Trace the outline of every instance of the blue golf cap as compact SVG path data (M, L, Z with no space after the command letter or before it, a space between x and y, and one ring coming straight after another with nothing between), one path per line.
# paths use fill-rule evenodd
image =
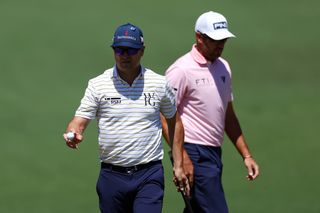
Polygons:
M115 32L113 38L113 43L111 46L113 47L117 47L121 46L126 47L135 48L139 49L143 47L144 43L143 38L143 34L141 30L136 26L133 25L129 23L128 23L118 27Z

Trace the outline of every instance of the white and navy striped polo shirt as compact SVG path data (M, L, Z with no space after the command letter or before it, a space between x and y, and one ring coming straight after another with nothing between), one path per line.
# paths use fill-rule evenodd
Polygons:
M90 80L80 105L76 112L75 116L91 119L97 118L99 134L99 142L100 160L103 162L121 166L130 166L147 163L151 161L159 160L163 159L163 149L161 140L162 134L162 129L160 119L160 111L167 118L173 117L176 111L175 98L173 92L166 82L165 77L158 74L149 69L142 67L140 75L136 78L131 86L120 78L117 73L116 67L107 70L102 74Z

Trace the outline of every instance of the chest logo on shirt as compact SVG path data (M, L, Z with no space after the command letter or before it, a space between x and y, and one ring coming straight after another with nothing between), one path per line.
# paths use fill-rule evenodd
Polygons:
M214 84L213 80L209 78L202 78L198 79L195 79L195 82L196 86L209 86ZM221 81L224 83L226 82L226 76L220 76Z
M118 98L112 97L114 98L108 97L104 98L104 99L107 103L108 104L112 105L121 104L121 98L120 97Z
M225 83L226 77L225 76L221 76L221 81L222 79L223 83Z
M145 106L149 105L151 106L155 106L155 93L144 93L145 101Z
M200 79L195 79L195 82L196 86L206 86L213 85L212 79L206 78L198 78Z

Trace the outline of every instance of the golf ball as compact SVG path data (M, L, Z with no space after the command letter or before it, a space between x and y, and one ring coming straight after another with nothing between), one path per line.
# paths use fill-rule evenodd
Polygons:
M67 135L68 140L72 141L74 139L75 135L76 134L72 132L68 132Z

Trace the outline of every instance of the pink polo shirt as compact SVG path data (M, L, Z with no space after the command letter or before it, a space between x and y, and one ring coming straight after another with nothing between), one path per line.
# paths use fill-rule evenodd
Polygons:
M221 146L223 142L226 110L228 103L233 100L231 84L231 70L226 60L219 58L213 63L208 62L198 51L193 44L192 50L178 59L170 66L166 72L166 77L170 84L174 89L176 93L177 105L178 111L181 116L185 131L185 143L191 143L212 146Z

